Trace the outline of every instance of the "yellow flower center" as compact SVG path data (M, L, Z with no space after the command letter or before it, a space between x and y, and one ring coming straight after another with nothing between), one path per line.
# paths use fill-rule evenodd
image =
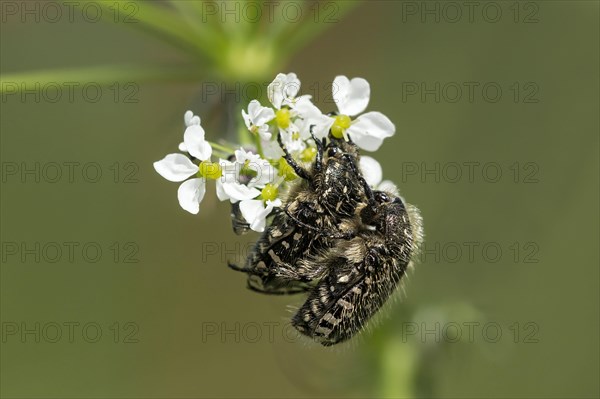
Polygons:
M280 175L284 177L285 181L291 181L297 178L298 177L291 166L290 166L284 158L280 158L279 163L279 169Z
M198 176L203 177L215 180L221 177L222 173L222 169L219 163L215 163L208 161L202 161L199 166Z
M278 191L277 187L271 184L268 184L262 189L261 194L261 198L265 201L269 200L273 201L277 198L278 192Z
M300 134L299 132L296 132L292 133L292 139L294 140L298 140L300 138Z
M302 151L300 155L300 159L305 162L310 162L315 159L315 158L317 154L317 149L314 147L308 147Z
M277 111L275 116L275 120L279 128L285 129L289 127L290 123L290 113L289 109L285 108L282 108Z
M351 118L346 115L337 115L331 128L332 135L336 138L340 138L344 137L345 130L349 128L351 124Z

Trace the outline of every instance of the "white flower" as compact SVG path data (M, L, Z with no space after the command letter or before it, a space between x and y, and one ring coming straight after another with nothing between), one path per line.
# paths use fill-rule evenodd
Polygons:
M187 152L194 157L200 160L209 160L212 153L212 148L209 143L205 139L205 132L199 123L201 122L200 117L193 114L193 112L188 110L184 115L184 121L186 125L186 129L184 133L184 141L177 146L181 152Z
M275 117L275 113L272 108L262 106L258 100L252 100L249 104L247 113L242 109L242 115L248 129L252 132L258 134L264 140L269 140L271 137L267 123Z
M395 134L395 126L387 117L379 112L370 112L363 114L351 122L347 125L349 121L343 119L345 116L350 117L356 116L366 109L370 98L370 88L369 84L365 79L359 78L354 78L350 80L345 76L338 76L334 79L333 86L333 97L338 109L340 116L334 119L333 124L339 123L344 130L344 134L348 134L355 143L361 148L368 151L376 151L381 145L384 139Z
M383 175L382 167L378 161L371 157L365 156L361 156L359 163L359 167L367 183L374 189L387 192L398 196L398 191L396 185L389 180L382 181Z
M235 155L238 168L238 178L243 167L254 171L256 175L249 180L246 184L250 187L260 188L264 188L266 184L272 183L278 178L277 170L269 161L260 157L260 155L247 151L242 148L235 151Z
M241 198L238 192L235 200L240 200L240 211L252 230L259 232L263 232L266 224L266 218L271 212L273 208L281 206L282 202L277 196L278 192L275 182L281 179L276 168L268 161L253 153L240 149L235 152L237 167L237 180L242 178L249 179L245 184L241 184L245 191L242 193L247 194L247 198ZM254 170L253 176L241 176L240 173L243 167L246 170ZM226 192L226 187L224 187L220 197L233 197L230 193ZM265 195L266 192L270 199L265 202L261 199L256 198L261 194ZM219 182L217 182L217 189L219 194ZM234 163L230 163L229 167L233 167ZM257 189L266 189L261 191Z
M301 82L297 77L295 73L288 73L287 75L280 73L276 77L272 83L268 85L267 91L268 97L270 101L276 109L280 109L284 105L290 106L294 101L300 89Z
M311 102L311 95L298 96L301 84L295 73L284 74L279 73L268 87L268 98L275 108L274 119L275 125L278 129L283 144L289 153L297 153L303 151L307 146L306 140L311 139L311 129L316 138L325 138L333 122L332 118L325 115ZM263 143L264 148L268 146Z
M300 88L300 81L294 73L290 73L286 75L280 73L268 87L268 97L276 110L275 115L275 122L281 136L282 141L286 149L291 153L299 152L305 149L306 145L305 141L311 137L310 132L311 125L318 129L317 135L325 137L331 123L331 119L323 114L317 107L312 104L310 95L297 96Z
M220 159L220 165L222 169L222 175L216 182L217 197L222 201L228 200L232 203L235 203L239 201L252 199L260 195L260 191L253 187L240 183L240 169L239 164L222 159Z
M181 154L170 154L161 160L154 163L154 167L157 172L166 179L173 182L183 182L178 189L178 198L180 206L185 210L196 215L199 211L199 205L205 194L205 178L195 178L183 181L198 173L199 167L191 162L189 158Z
M217 196L221 201L228 200L233 203L240 201L250 200L258 197L261 193L260 189L264 188L267 184L272 183L278 178L277 169L271 165L268 161L261 158L260 155L240 149L235 151L236 163L221 159L220 164L222 168L222 174L221 178L217 180ZM256 175L252 177L248 176L244 176L240 173L243 168L254 171Z
M257 232L262 232L265 230L266 222L266 218L272 211L275 207L279 207L282 205L282 201L278 198L273 201L267 199L266 203L261 200L249 200L240 202L240 210L243 216L249 224L251 229Z
M264 188L268 184L276 183L274 182L279 178L278 171L269 161L262 159L258 161L247 164L248 168L256 171L256 175L248 182L248 186L258 188Z
M260 155L249 151L244 150L241 146L240 149L235 151L234 153L236 160L237 163L242 164L246 163L246 161L251 162L259 162L261 159Z
M196 215L199 211L199 205L204 197L206 190L206 177L198 177L187 180L185 180L195 175L199 175L199 166L195 164L186 156L182 154L168 154L165 158L153 164L156 171L167 180L175 182L183 182L178 189L178 200L181 207L185 210ZM183 146L189 154L201 161L209 161L212 154L212 147L205 139L205 133L203 129L200 125L200 118L194 116L189 110L184 117L187 127L184 133L184 142L180 144L180 148ZM218 166L210 166L215 169Z

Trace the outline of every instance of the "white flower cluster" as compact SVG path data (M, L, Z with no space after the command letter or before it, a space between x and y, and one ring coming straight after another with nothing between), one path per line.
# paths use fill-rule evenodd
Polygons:
M384 139L395 134L395 127L387 117L378 112L364 112L369 104L370 87L367 81L361 78L336 77L333 83L333 98L337 107L337 113L324 114L313 104L309 95L299 95L300 81L294 73L276 75L275 79L268 87L268 97L272 107L262 106L258 100L253 100L242 113L243 121L255 140L256 148L249 149L229 150L222 145L212 143L206 140L200 117L187 110L184 116L185 128L183 140L178 149L187 154L173 153L154 163L155 170L169 181L182 182L178 190L178 202L184 210L194 214L199 212L201 200L205 197L207 180L215 180L218 200L239 203L240 211L253 231L264 232L267 217L273 209L283 204L281 197L286 187L298 178L283 157L283 152L277 141L278 134L287 151L297 160L308 163L313 161L317 151L312 135L319 139L332 135L337 138L351 139L361 148L367 151L377 151ZM383 187L381 166L374 158L362 156L360 164L361 169L368 183L375 187ZM223 153L224 157L212 162L213 147Z

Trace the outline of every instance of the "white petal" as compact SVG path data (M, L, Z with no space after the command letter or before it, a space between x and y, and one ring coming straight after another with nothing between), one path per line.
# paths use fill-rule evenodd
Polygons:
M337 105L340 114L351 116L357 115L365 110L369 102L370 94L370 87L368 82L362 78L354 78L351 80L344 76L337 76L334 80L332 90L333 98Z
M313 129L313 132L316 137L321 139L328 136L329 131L331 128L335 120L334 119L329 117L325 117L318 120Z
M301 137L310 137L310 133L311 129L316 138L321 139L327 136L330 129L334 122L334 118L329 117L325 115L320 115L320 116L308 118L301 125Z
M199 205L203 198L206 190L205 183L205 179L201 178L195 178L183 182L180 186L177 193L180 206L185 210L193 214L197 214L199 211Z
M185 112L184 117L184 122L187 128L188 127L192 125L200 125L201 121L200 117L199 116L195 116L192 111L189 110Z
M358 117L347 130L347 132L353 141L361 148L368 151L377 151L385 138L393 136L395 132L395 126L386 116L378 112L369 112Z
M284 87L286 79L286 75L279 73L272 82L268 85L267 89L267 93L269 100L275 108L280 109L284 98Z
M248 113L251 120L253 124L259 127L267 123L272 120L275 116L275 112L270 108L261 106L259 100L252 100L248 107Z
M230 198L226 193L224 190L223 185L223 179L217 179L216 182L216 191L218 199L221 201L229 200Z
M300 139L294 139L291 130L280 129L280 133L284 146L287 150L287 151L291 153L295 153L304 150L306 147L305 143Z
M251 229L258 232L263 232L266 225L266 218L272 211L274 207L278 207L282 205L282 201L278 198L273 201L268 200L265 207L262 200L248 200L240 202L240 211L249 224Z
M301 83L296 74L294 73L288 73L286 77L285 93L289 99L294 99L297 95L300 89Z
M272 211L274 207L279 207L282 203L280 199L277 199L273 201L267 200L266 203L266 207L258 212L254 221L250 224L250 228L255 231L259 232L263 232L265 228L266 222L266 218Z
M255 154L249 151L244 150L242 146L239 150L235 150L234 155L235 153L236 162L242 164L246 162L246 161L253 162L259 162L261 158L259 154Z
M185 112L184 117L184 122L186 126L186 127L190 126L192 117L194 116L193 112L190 110L189 110Z
M286 77L285 82L283 88L283 105L291 106L295 101L297 95L300 89L301 83L296 74L294 73L289 73Z
M388 193L397 196L399 195L399 191L397 187L392 181L388 180L385 180L381 182L377 188L378 190L387 192Z
M266 222L266 216L263 216L265 209L262 200L245 200L240 202L240 210L243 216L250 225L251 229L258 232L263 232L265 228Z
M184 133L184 142L188 143L188 142L192 143L205 140L205 132L204 130L201 126L197 125L192 125L187 127Z
M269 206L272 208L276 207L280 207L282 204L282 203L281 199L277 198L274 201L268 200L266 202L268 208Z
M312 126L312 131L317 138L322 138L327 136L332 124L334 123L334 119L324 114L314 105L310 99L310 96L302 96L297 101L294 109L301 120L294 122L299 125L301 135L304 139L310 137L310 130Z
M383 175L382 169L380 163L372 157L362 156L360 159L360 169L364 177L368 184L372 187L377 187L381 183Z
M256 187L261 188L265 186L266 184L274 182L278 176L277 169L266 160L261 160L257 161L248 163L248 167L257 172L256 176L249 181L248 186L250 187Z
M227 196L229 196L232 203L243 200L247 200L252 199L257 197L261 192L255 188L249 187L243 184L236 182L229 182L225 181L227 182L222 182L223 190Z
M245 110L241 110L242 116L247 128L250 130L252 127L252 122L250 117L248 113L247 114Z
M224 182L227 181L235 181L235 180L237 176L237 172L239 172L239 168L237 167L236 163L229 161L230 160L220 158L219 160L219 164L221 167L223 172L222 173L222 178Z
M199 125L190 125L186 130L184 134L184 142L187 148L187 151L194 157L202 161L210 159L212 152L212 148L209 143L205 139L205 133L203 128Z
M223 183L238 182L239 174L241 169L238 164L225 159L219 159L219 164L222 170L222 175L220 179Z
M280 73L275 78L272 83L269 84L267 91L268 98L275 108L280 109L284 105L288 105L292 104L300 89L300 82L295 73L284 74Z
M305 95L297 98L293 105L293 108L296 112L299 117L305 118L317 115L322 115L322 113L317 106L314 105L311 100L311 96Z
M349 79L345 76L336 76L333 82L332 87L332 95L335 103L338 108L338 111L342 112L341 110L345 104L347 100L348 95L350 87L350 83Z
M178 145L178 149L182 152L187 152L187 147L184 142L182 142Z
M265 107L262 107L260 111L256 114L255 115L254 119L255 125L259 126L259 127L264 125L268 123L270 121L275 118L275 113L273 109Z
M262 142L263 154L266 158L273 159L277 159L281 158L284 154L284 153L280 146L278 145L277 141L271 140L263 140Z
M269 129L269 126L266 124L259 128L258 133L261 139L264 140L270 140L272 136L272 134Z
M307 120L298 119L293 122L290 123L290 127L287 131L295 132L299 133L299 139L304 140L306 140L311 138L310 133L310 125L309 125Z
M189 158L181 154L170 154L161 160L153 163L155 169L161 176L170 181L175 182L180 182L197 173L199 169L198 166L192 163Z
M225 190L225 184L233 183L237 183L239 178L239 173L240 169L237 164L224 159L219 159L219 164L222 170L222 177L216 180L216 190L218 199L222 201L229 200L231 199L229 195Z

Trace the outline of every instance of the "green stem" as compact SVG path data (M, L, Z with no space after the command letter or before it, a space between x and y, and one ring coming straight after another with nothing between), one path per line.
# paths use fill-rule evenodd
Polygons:
M261 139L259 134L254 134L254 139L257 151L260 156L264 159L264 157Z
M231 155L230 153L226 153L219 151L214 151L213 154L214 155L220 158L227 160L230 155Z
M208 141L208 142L212 147L216 149L224 152L230 155L234 153L236 151L228 147L214 142Z
M384 352L380 354L381 370L378 396L382 397L415 398L415 393L414 388L415 372L418 368L419 362L419 353L416 344L413 342L404 343L394 338L390 338L384 345Z
M252 136L255 134L250 133L245 124L238 116L235 121L237 132L237 142L242 146L247 145L252 143ZM238 104L235 111L231 115L240 115L243 108L242 104Z

